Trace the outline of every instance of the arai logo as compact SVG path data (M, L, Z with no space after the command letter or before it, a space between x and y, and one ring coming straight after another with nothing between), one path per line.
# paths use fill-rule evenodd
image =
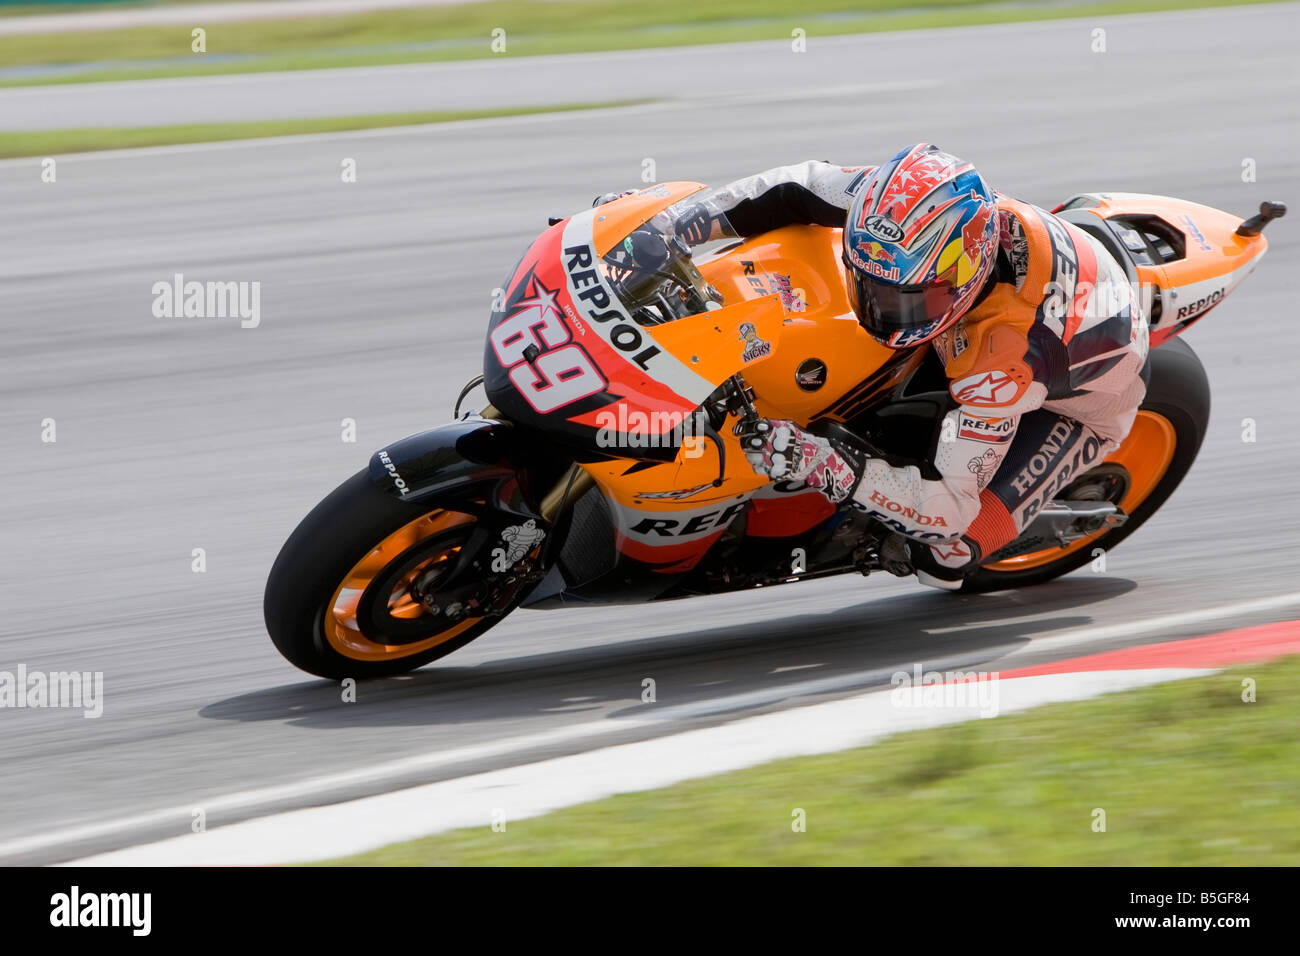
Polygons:
M903 236L903 228L885 216L879 215L871 215L865 220L864 229L867 234L878 240L891 243L900 241Z

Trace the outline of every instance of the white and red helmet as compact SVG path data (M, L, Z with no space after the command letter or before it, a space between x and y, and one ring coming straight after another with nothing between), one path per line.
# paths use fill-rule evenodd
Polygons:
M843 251L849 299L862 325L879 343L899 350L927 342L955 323L972 305L994 269L999 228L994 194L972 165L924 142L905 149L875 170L860 188L849 211L843 235Z

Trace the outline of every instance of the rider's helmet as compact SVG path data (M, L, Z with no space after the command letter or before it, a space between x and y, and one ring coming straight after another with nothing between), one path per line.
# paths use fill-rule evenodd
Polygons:
M843 234L843 255L849 299L863 327L881 344L898 349L911 347L930 340L955 323L975 301L994 267L999 232L993 193L973 166L928 143L921 143L905 149L877 169L862 183L849 211Z

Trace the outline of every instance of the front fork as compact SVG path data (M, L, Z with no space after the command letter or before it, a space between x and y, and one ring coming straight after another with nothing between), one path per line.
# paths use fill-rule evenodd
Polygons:
M554 530L566 512L594 483L590 475L576 464L572 464L540 502L539 520L520 516L522 520L515 524L497 521L477 524L449 575L414 582L410 593L433 614L444 614L453 622L470 615L499 616L507 613L520 590L538 584L549 570L556 543ZM537 545L522 556L511 561L510 550L512 543L503 532L512 529L518 533L543 535ZM496 511L497 518L507 517Z

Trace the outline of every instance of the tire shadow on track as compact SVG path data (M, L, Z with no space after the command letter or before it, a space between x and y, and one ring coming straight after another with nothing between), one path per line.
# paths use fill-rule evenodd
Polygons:
M270 721L323 730L347 727L446 726L538 718L568 714L611 717L647 714L640 700L644 678L656 680L657 706L691 705L749 691L778 691L783 686L881 668L903 669L944 658L961 657L965 668L988 664L1040 637L1095 623L1091 614L1069 612L1113 599L1137 588L1132 580L1111 576L1060 580L1028 590L969 596L919 592L868 600L828 612L812 612L691 632L672 631L653 637L486 662L468 668L438 663L408 675L358 682L355 703L343 703L338 683L315 679L226 698L200 708L201 718L247 722Z

